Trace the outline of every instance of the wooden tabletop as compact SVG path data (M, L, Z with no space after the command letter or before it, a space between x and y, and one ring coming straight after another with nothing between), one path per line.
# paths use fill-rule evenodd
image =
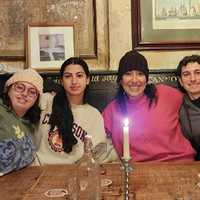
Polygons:
M176 163L135 163L133 166L133 170L130 174L130 200L134 195L135 200L174 200L177 194L184 192L185 198L187 200L200 200L200 188L198 185L198 181L200 184L200 162L193 162L191 163L178 164ZM50 165L52 166L34 167L28 167L16 172L13 172L7 175L0 177L0 199L11 200L45 200L49 199L54 200L63 200L67 198L65 197L50 198L45 196L45 191L55 188L67 188L67 180L71 177L74 172L75 166L73 165ZM101 178L111 179L112 183L110 186L102 188L102 199L109 200L119 200L123 199L123 171L120 163L116 163L112 164L106 164L101 167ZM189 199L188 195L193 196Z

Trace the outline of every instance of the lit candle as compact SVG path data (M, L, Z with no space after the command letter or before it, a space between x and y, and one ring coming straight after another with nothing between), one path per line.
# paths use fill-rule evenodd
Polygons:
M129 121L127 117L124 121L123 132L123 159L128 160L130 159L130 155L129 142Z

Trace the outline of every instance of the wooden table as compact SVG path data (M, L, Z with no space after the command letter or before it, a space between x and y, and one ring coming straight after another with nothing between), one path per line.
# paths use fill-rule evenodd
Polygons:
M192 200L200 200L200 189L197 185L200 180L198 176L200 172L200 162L195 162L191 163L180 164L170 163L134 163L134 170L130 173L130 178L131 186L130 184L131 193L135 195L135 200L174 200L174 195L178 190L180 188L186 191L191 191L193 195ZM74 165L50 165L52 166L36 167L28 167L17 172L11 173L0 178L0 199L11 200L46 200L48 199L55 200L67 199L63 197L57 198L48 198L43 194L48 190L54 188L66 188L67 180L70 175L74 173ZM123 185L121 165L118 163L113 164L108 164L101 166L101 174L102 178L107 178L112 180L112 185L108 187L103 188L102 193L102 199L109 200L116 200L123 199Z

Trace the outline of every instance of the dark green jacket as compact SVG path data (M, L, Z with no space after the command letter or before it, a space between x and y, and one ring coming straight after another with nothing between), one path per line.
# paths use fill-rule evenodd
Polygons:
M33 126L27 121L20 118L16 116L16 114L9 110L7 106L3 104L1 98L0 100L0 175L3 175L12 171L20 169L28 165L33 161L34 155L34 150L35 148L32 141L31 134L33 130Z

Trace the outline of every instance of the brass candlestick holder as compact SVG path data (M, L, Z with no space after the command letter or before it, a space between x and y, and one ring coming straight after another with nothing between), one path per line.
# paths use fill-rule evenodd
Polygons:
M130 173L133 169L133 167L130 163L131 158L122 158L122 165L123 165L122 167L124 175L124 181L123 179L124 183L124 200L129 200L130 195L129 186L129 175Z

